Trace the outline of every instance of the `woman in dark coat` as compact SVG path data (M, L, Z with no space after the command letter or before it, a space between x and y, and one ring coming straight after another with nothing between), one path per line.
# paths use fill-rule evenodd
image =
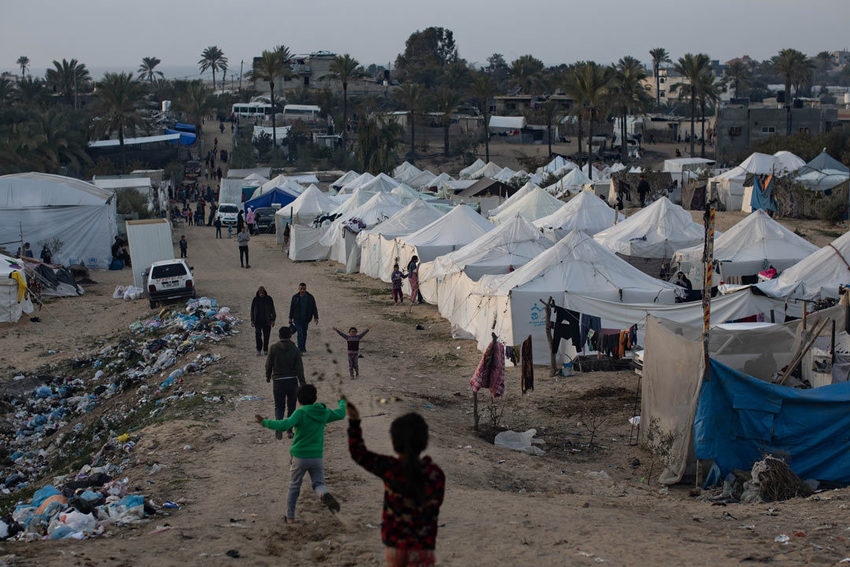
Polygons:
M264 287L260 286L257 291L251 306L251 324L255 329L257 356L268 354L270 331L275 323L276 317L276 313L273 300L267 293Z

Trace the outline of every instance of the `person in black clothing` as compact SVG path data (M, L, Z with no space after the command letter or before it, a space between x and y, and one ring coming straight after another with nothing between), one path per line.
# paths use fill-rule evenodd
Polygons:
M645 207L646 196L651 190L650 184L648 182L645 177L641 176L640 179L637 190L639 195L641 207Z
M121 260L125 265L130 266L131 264L130 256L126 248L126 244L120 236L116 236L113 244L111 250L113 258Z
M264 287L260 286L257 291L251 305L251 324L255 329L257 356L264 354L268 354L270 333L271 328L275 325L276 313L273 300L267 293Z
M292 297L289 314L289 319L290 325L295 325L297 332L297 344L298 348L302 353L306 352L306 342L308 326L311 320L315 319L317 324L319 319L315 299L310 293L306 291L306 283L299 283L299 292Z
M287 416L291 416L295 409L298 386L306 384L301 354L291 342L291 333L289 327L280 327L279 332L280 341L271 346L265 365L266 377L266 382L273 382L273 391L275 410L275 419L279 420ZM278 440L282 439L282 432L275 432ZM291 429L288 437L292 437Z
M674 284L684 288L689 291L693 291L693 286L691 281L685 275L682 271L678 271L676 275L675 281L673 282Z
M238 233L242 232L245 222L243 215L243 213L241 210L238 212L237 219L237 233Z

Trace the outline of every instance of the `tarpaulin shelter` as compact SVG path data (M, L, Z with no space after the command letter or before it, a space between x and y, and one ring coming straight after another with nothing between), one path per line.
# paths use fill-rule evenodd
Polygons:
M289 189L279 188L275 188L243 203L243 208L246 212L249 209L255 209L259 207L268 207L275 206L284 207L295 201L301 195Z
M406 161L393 170L392 177L396 180L402 183L406 183L410 179L418 175L421 171L420 169Z
M328 214L339 206L338 204L314 185L311 185L293 201L275 213L279 239L283 234L283 227L288 223L307 225L311 224L319 215Z
M379 175L360 186L360 189L371 192L390 192L395 188L401 184L392 178L381 172Z
M573 194L580 192L585 184L591 183L591 179L581 170L577 168L573 168L563 177L554 183L544 189L549 193L560 196L566 192Z
M482 177L493 177L503 169L503 167L499 166L493 162L489 162L478 170L468 175L469 179L478 179Z

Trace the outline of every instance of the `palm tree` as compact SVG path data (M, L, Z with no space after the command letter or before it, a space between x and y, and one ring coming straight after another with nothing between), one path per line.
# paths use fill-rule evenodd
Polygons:
M77 95L79 88L91 79L89 72L84 64L80 63L75 59L67 60L63 58L61 63L55 60L53 62L53 68L46 71L46 79L48 84L58 91L70 102L73 95L74 107L77 108Z
M706 142L705 131L706 107L709 103L716 103L719 99L719 86L713 73L708 67L698 78L696 89L698 102L700 107L701 125L701 157L705 158L705 146Z
M83 164L87 164L91 161L85 150L86 146L85 130L79 123L79 112L74 116L59 108L53 107L45 112L36 114L32 124L32 132L38 141L33 150L32 161L38 163L49 172L59 172L61 168L67 167L76 172L80 172Z
M228 59L224 55L222 50L217 46L209 46L203 50L201 58L198 62L201 72L202 73L208 70L212 70L213 90L215 89L215 78L217 70L223 70L227 68Z
M444 155L449 156L449 133L451 122L451 114L455 111L460 99L458 93L450 87L444 85L439 87L436 92L434 101L437 109L441 114L441 118L444 135Z
M665 48L658 47L650 50L649 53L652 59L653 72L656 83L656 106L660 106L660 68L662 64L671 62L671 60L668 52Z
M148 80L151 85L155 77L164 77L164 74L160 71L154 70L162 61L156 57L144 57L137 72L139 73L139 78Z
M126 170L125 141L125 132L133 134L136 128L143 125L144 121L139 111L145 92L144 86L133 78L131 73L115 73L107 72L98 85L98 94L103 105L104 112L99 116L103 121L103 130L107 133L118 132L122 163L122 170Z
M515 84L521 88L523 93L530 94L532 90L539 86L541 75L545 67L542 62L531 55L523 55L511 63L510 70L510 74Z
M627 130L627 115L646 110L652 102L643 83L647 75L643 66L636 58L629 56L622 57L612 70L614 77L612 85L612 96L614 104L620 109L621 119L621 157L624 162L628 159Z
M40 106L44 104L48 96L46 83L43 79L30 75L19 82L17 90L17 96L21 103L28 106Z
M473 96L482 110L484 123L485 161L489 163L490 159L489 144L489 123L490 101L496 91L496 87L488 73L484 70L480 70L474 75L470 89Z
M367 116L359 122L357 130L357 155L363 170L377 174L381 172L390 171L397 165L396 149L399 136L403 133L401 128L396 122L389 122L383 125L373 118Z
M787 48L781 50L778 55L774 56L772 60L773 64L773 68L776 73L783 77L785 84L785 105L787 117L786 122L786 135L791 135L791 85L803 83L803 77L808 77L812 66L806 55L795 49Z
M547 140L548 156L552 156L552 128L557 119L560 115L561 106L556 100L547 99L544 103L539 106L537 115L547 127Z
M600 109L611 89L612 73L611 68L599 65L594 62L586 62L577 67L576 80L581 93L580 97L583 101L589 124L588 131L588 177L592 179L592 143L594 119L600 116Z
M741 88L744 87L750 83L752 77L749 66L743 61L739 59L737 59L728 64L724 72L725 80L732 85L735 98L739 97Z
M335 56L329 68L330 74L341 82L343 90L343 120L342 133L344 147L347 141L347 120L348 116L347 109L347 92L348 84L351 79L362 75L362 70L358 61L347 54Z
M417 113L421 110L423 102L423 89L420 84L412 82L406 82L395 91L395 96L398 100L409 112L410 142L410 152L408 159L413 162L415 156L415 125Z
M4 77L0 77L0 104L4 105L10 101L15 93L15 86L10 79Z
M701 74L705 72L708 67L710 60L708 55L700 53L696 55L689 53L679 59L675 65L675 70L688 80L687 88L689 89L691 105L691 137L690 141L691 149L691 156L693 156L695 151L695 117L696 113L697 89L700 79ZM674 90L680 85L674 85L670 90Z
M21 56L17 59L16 64L20 67L21 71L22 79L26 76L26 72L29 68L30 59L26 56Z
M578 72L583 66L584 62L577 62L569 67L563 78L561 86L565 93L570 96L573 104L570 111L570 115L575 116L577 120L578 133L578 155L582 156L583 123L583 119L585 111L585 106L584 93L578 80Z
M270 91L270 99L272 107L272 134L274 146L276 149L276 111L274 95L275 81L285 76L288 71L288 66L291 59L291 55L288 48L284 46L279 46L270 51L264 50L261 57L255 64L253 68L248 74L249 79L255 81L264 81L269 83Z
M210 89L199 80L194 80L182 84L176 100L177 106L181 111L185 112L192 124L196 127L196 131L200 134L202 121L204 116L208 115L215 106Z

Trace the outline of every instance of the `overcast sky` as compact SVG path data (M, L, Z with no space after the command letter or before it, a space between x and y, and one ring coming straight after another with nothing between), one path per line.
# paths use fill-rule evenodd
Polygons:
M18 56L27 55L36 73L55 59L75 57L93 70L122 68L135 71L142 56L157 56L167 68L195 66L203 47L219 45L236 71L241 60L248 61L263 50L282 43L296 53L324 50L350 54L364 64L393 62L411 32L431 26L442 26L453 30L461 58L480 64L493 52L502 53L507 61L529 52L549 65L587 59L608 63L628 54L648 62L648 49L659 46L669 50L674 59L686 52L705 52L722 61L745 54L758 59L768 58L784 47L794 47L814 56L818 51L850 48L850 0L525 0L304 0L206 0L200 2L185 0L0 0L0 53L6 60L0 61L0 69L13 70Z

